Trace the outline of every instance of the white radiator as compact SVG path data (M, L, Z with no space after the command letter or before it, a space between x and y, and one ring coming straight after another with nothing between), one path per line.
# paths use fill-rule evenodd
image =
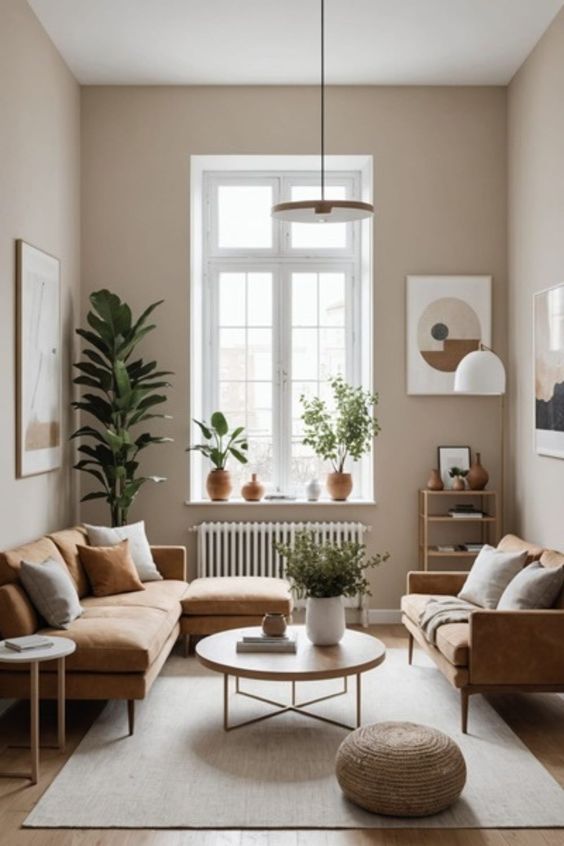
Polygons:
M274 541L292 545L297 532L304 529L313 531L318 543L330 542L339 544L348 541L363 543L364 533L371 529L364 524L356 522L204 522L194 527L197 534L197 577L252 576L284 577L284 561L274 547ZM361 601L353 599L346 602L349 607L362 608Z

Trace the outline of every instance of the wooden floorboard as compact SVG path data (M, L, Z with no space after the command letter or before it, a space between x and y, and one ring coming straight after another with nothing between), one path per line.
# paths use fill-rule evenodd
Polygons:
M510 830L440 829L352 831L309 830L259 831L69 830L26 830L21 828L24 819L68 759L101 710L104 704L68 702L67 748L64 754L48 749L41 751L41 779L37 787L20 780L0 779L0 846L564 846L564 830ZM546 694L526 695L489 696L490 703L558 782L564 787L564 697ZM27 737L28 705L22 701L0 718L0 752L3 768L27 768L26 750L9 748L10 743L24 742ZM401 625L371 626L372 633L381 638L390 648L406 647L405 631ZM42 703L42 738L44 742L54 739L56 731L56 711L53 703Z

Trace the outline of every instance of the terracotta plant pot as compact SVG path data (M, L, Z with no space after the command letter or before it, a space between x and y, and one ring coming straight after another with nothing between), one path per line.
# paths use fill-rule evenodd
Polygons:
M452 481L451 489L455 491L463 491L466 487L464 478L459 476L455 476Z
M442 491L444 488L444 484L438 470L436 469L432 469L429 478L427 482L427 489L433 491Z
M262 629L264 634L269 637L280 637L285 634L287 627L286 617L280 613L273 613L267 612L264 616L262 622Z
M249 482L242 486L241 491L242 497L247 501L260 501L264 495L264 487L257 479L257 474L253 473Z
M352 475L349 473L330 472L327 476L326 485L332 500L337 501L346 501L352 491L353 487Z
M210 471L206 480L206 489L209 496L212 501L228 501L232 490L232 486L231 477L229 471L217 469Z
M489 473L483 466L481 463L481 454L477 451L474 463L471 465L467 478L466 476L470 490L484 490L489 480Z

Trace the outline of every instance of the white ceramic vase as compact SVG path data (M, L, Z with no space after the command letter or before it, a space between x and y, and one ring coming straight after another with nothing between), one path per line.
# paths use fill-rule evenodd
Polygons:
M318 501L321 494L322 488L321 484L319 480L314 478L309 481L305 488L306 496L308 501Z
M308 597L306 605L306 633L308 638L314 645L321 646L335 645L341 640L345 632L345 610L342 595L337 597L319 598Z

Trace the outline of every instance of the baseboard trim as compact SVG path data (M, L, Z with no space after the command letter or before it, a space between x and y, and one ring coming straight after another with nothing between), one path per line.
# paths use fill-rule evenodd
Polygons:
M401 623L401 611L394 609L368 609L368 620L369 624L397 624Z

